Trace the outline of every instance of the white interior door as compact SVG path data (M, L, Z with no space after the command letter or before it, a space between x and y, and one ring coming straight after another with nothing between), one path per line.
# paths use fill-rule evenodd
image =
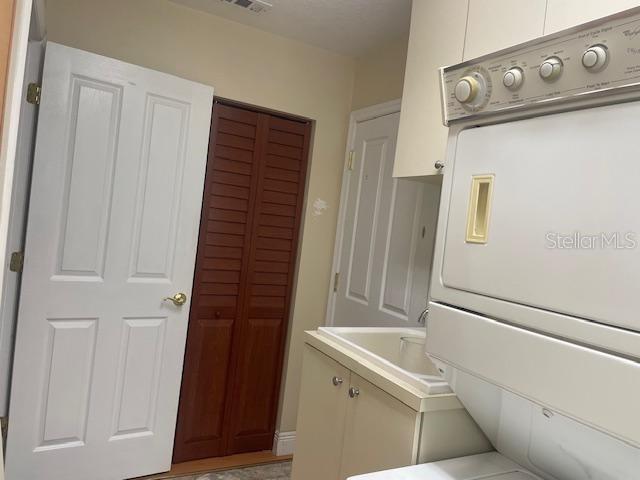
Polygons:
M333 299L333 326L416 326L419 314L426 304L430 263L440 186L411 180L393 179L392 174L399 120L399 112L357 123L354 146L354 161L345 186L347 190L344 200L345 215L337 254L339 258L337 287Z
M71 480L120 479L166 470L170 467L189 307L189 302L179 307L162 299L181 291L190 297L195 257L213 94L212 88L107 58L51 43L47 47L36 146L14 364L6 470L7 480L46 478Z

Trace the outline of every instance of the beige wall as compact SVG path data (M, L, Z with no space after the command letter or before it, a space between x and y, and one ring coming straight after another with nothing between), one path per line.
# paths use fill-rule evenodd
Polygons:
M285 373L277 428L281 431L295 431L302 356L302 333L324 323L343 165L349 114L352 110L401 97L408 38L400 38L369 52L356 60L200 12L163 0L47 0L47 27L49 40L173 74L214 86L216 95L261 106L308 117L316 121L300 257L298 281L285 363ZM330 207L322 216L312 216L312 204L317 197L327 201Z
M336 221L355 66L352 59L180 6L164 0L48 0L47 20L48 36L50 40L180 76L214 86L216 95L312 118L316 122L299 269L299 279L290 331L290 341L293 347L289 350L278 429L282 431L295 430L302 350L301 337L304 330L315 328L324 322ZM328 202L330 208L321 216L311 216L311 205L317 197Z
M401 98L403 89L405 67L407 55L408 35L373 49L366 54L358 58L356 64L356 72L352 104L352 111L365 107Z

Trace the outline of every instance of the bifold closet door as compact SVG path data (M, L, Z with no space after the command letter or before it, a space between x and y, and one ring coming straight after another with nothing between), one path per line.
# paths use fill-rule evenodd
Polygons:
M264 120L261 142L262 151L257 196L255 206L246 284L242 285L247 296L243 305L242 320L237 326L237 333L234 340L235 368L229 393L230 409L228 447L227 454L272 449L282 370L282 363L297 252L298 236L302 213L310 130L310 123L303 123L273 116L262 116Z
M302 212L310 131L310 124L216 102L214 109L191 312L174 455L174 462L267 449L272 446L287 324L297 249L297 241Z

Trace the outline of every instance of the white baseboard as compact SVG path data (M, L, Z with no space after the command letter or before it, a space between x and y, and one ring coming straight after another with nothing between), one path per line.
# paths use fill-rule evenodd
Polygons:
M274 437L273 451L274 455L278 456L287 455L292 455L294 452L296 432L282 432L276 431Z

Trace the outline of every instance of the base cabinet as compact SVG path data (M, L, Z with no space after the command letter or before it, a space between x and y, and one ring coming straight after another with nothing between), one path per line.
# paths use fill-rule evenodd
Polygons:
M485 452L493 448L465 410L461 408L438 411L418 412L310 345L305 345L303 369L292 476L292 480L343 480L351 476L436 460Z

